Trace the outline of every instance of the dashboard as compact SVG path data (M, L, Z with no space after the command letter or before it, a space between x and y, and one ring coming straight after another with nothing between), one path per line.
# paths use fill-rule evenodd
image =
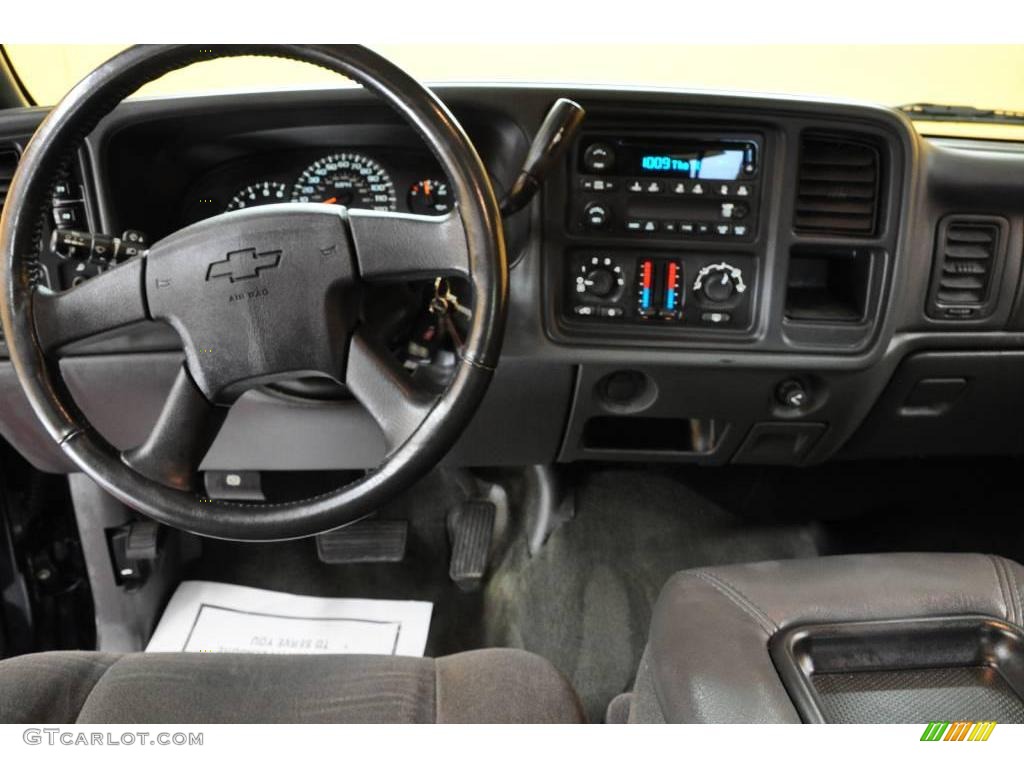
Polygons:
M1024 453L1024 303L1021 266L1024 249L1024 144L920 137L903 115L885 108L810 100L634 89L483 85L436 89L469 133L501 196L514 180L533 135L555 98L572 97L588 110L582 129L531 205L504 222L511 269L509 318L501 363L479 414L445 462L457 466L499 466L581 461L654 461L799 465L829 460L934 455ZM108 233L138 232L150 243L191 222L250 205L307 200L427 214L443 214L455 204L437 161L398 116L357 88L132 101L119 106L87 139L52 211L52 226ZM378 429L355 402L343 398L257 390L236 404L203 466L209 469L259 471L362 468L375 465L384 450ZM63 351L62 372L82 409L114 445L132 446L149 432L181 359L180 343L171 329L149 322L115 335L79 343ZM68 472L67 462L35 425L7 362L0 360L0 433L41 469ZM0 148L17 152L43 115L39 109L0 112ZM80 266L44 254L40 279L61 290L107 266L89 262ZM408 302L408 296L380 296L377 304Z
M181 202L180 225L184 226L220 213L273 203L296 202L321 202L355 208L408 212L424 215L441 215L450 211L455 202L448 183L429 154L383 147L357 148L332 147L312 150L270 152L236 159L213 168L190 185Z

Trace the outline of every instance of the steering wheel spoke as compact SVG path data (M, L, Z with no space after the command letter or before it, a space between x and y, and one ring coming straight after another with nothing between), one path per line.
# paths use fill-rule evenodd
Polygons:
M437 398L416 385L405 371L379 342L364 330L358 330L354 335L350 347L346 383L349 390L368 411L383 431L389 453L401 446L416 429L436 403Z
M139 256L99 274L82 284L62 292L55 292L43 287L37 288L33 295L33 306L36 334L44 350L48 352L70 343L130 324L148 319L143 289L144 257Z
M168 487L183 490L195 490L195 479L199 466L216 437L228 412L228 408L210 403L195 384L185 364L179 371L157 421L146 440L141 445L122 453L122 458L127 465L139 473Z
M371 282L405 281L443 276L469 277L469 258L465 231L457 211L453 211L443 216L428 216L358 209L349 209L348 219L360 275L363 280Z

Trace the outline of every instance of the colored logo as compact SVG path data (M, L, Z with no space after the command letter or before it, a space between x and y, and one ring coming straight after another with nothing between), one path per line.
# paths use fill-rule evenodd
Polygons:
M217 278L228 277L232 283L241 280L257 278L262 270L278 267L281 256L280 250L257 253L254 248L230 252L224 260L214 262L209 265L206 278L207 281Z
M933 721L927 725L920 741L987 741L997 723L996 721L981 721L977 722L963 721L948 722L944 721Z

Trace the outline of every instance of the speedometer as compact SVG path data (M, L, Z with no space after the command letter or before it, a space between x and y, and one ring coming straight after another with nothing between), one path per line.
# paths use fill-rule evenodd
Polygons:
M392 211L396 210L397 197L394 184L386 171L375 161L363 155L352 153L341 153L327 156L316 161L303 172L293 187L292 202L318 202L341 205L348 207Z

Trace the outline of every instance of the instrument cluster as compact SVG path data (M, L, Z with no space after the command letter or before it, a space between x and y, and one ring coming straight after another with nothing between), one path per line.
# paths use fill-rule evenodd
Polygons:
M424 215L442 215L453 209L454 196L449 183L432 158L417 152L389 149L370 151L361 149L312 153L291 151L246 157L220 166L207 173L190 188L182 207L181 224L185 225L225 212L269 204L292 202L318 202L354 208L409 212Z

